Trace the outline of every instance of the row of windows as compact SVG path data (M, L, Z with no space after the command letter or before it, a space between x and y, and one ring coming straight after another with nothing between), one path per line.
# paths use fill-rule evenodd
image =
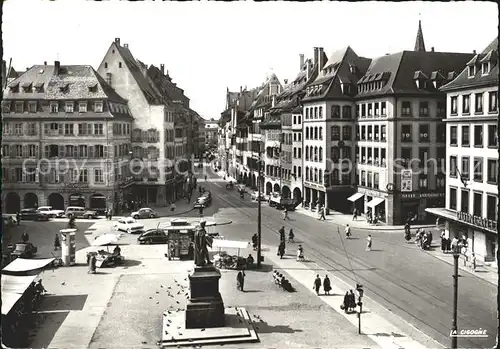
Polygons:
M356 139L363 141L387 141L387 129L386 125L357 125L356 132Z
M59 101L49 101L49 109L50 113L58 113L64 110L65 113L75 113L73 112L85 113L91 111L98 113L102 113L104 110L104 101L98 101L91 102L87 101L80 101L76 102L72 101L67 101L63 102ZM8 100L2 102L2 113L24 113L26 112L31 113L43 112L43 104L39 101L17 101L13 102ZM127 106L121 104L109 103L109 107L110 111L130 115L130 112ZM91 108L88 107L90 103Z
M436 125L436 131L435 138L431 137L431 133L430 124L418 124L418 134L416 137L413 133L413 125L409 124L405 124L401 125L401 142L411 142L416 141L423 142L427 143L434 139L437 142L446 142L446 125L441 123Z
M352 126L342 126L344 127L336 126L331 126L331 140L340 140L341 138L340 133L342 129L342 140L352 140ZM305 140L323 140L323 127L305 127Z
M401 149L400 164L407 168L412 168L416 161L417 162L416 167L423 168L428 166L432 166L443 171L445 170L445 165L446 147L440 147L436 148L436 158L432 159L430 156L430 151L429 147L418 147L418 158L415 159L413 153L413 148L409 147L402 147Z
M371 165L386 167L386 149L382 148L374 147L376 148L368 147L362 147L356 146L355 153L355 159L356 163ZM333 159L333 154L332 157Z
M153 128L152 128L148 130L134 129L132 132L132 142L142 142L155 143L159 142L160 135L159 131Z
M483 114L484 112L483 108L484 106L484 92L474 93L474 114ZM488 92L488 112L491 113L497 112L498 105L497 102L497 91ZM471 95L470 94L466 95L462 95L461 102L461 109L462 115L466 115L471 113ZM452 96L451 99L451 115L458 115L458 96Z
M282 175L281 178L287 180L291 180L292 174L292 173L291 169L288 169L277 166L270 165L266 165L266 175L272 177L280 178L280 171Z
M356 177L356 181L357 185L370 188L379 189L380 180L380 176L379 173L375 172L361 170L357 173Z
M496 221L497 219L497 214L498 210L497 205L498 200L497 195L484 193L479 191L473 191L471 196L470 190L466 189L461 189L460 194L460 209L459 211L473 214L474 216L481 217L486 213L486 218ZM450 186L449 199L449 208L452 210L458 210L457 197L458 189ZM486 212L483 211L484 198L486 201ZM470 212L470 202L472 198L472 212Z
M413 109L412 102L408 101L403 101L401 105L401 117L414 117L417 115L420 117L430 117L430 110L428 101L422 101L418 102L418 114L414 113ZM443 101L436 101L436 117L440 118L444 118L446 115L446 103Z
M300 132L293 132L293 141L295 142L299 141L297 142L302 142L302 133Z
M340 105L332 105L330 111L330 119L352 119L352 107L347 105L341 107ZM314 119L323 119L323 106L318 107L305 107L305 120ZM295 119L293 124L296 124ZM300 119L299 122L300 124Z
M57 173L53 168L50 173L43 176L43 181L49 183L55 184L56 183L66 183L71 182L95 184L105 184L105 173L103 169L72 169L59 173ZM40 176L35 168L28 168L23 170L23 168L11 168L10 171L3 171L3 181L13 183L36 183L40 182Z
M465 146L467 147L471 145L471 127L473 127L473 143L474 147L484 147L484 124L471 126L469 125L461 125L461 146ZM487 125L487 147L498 147L498 127L495 123L491 125ZM450 146L458 146L458 126L450 126Z
M86 135L100 136L104 135L104 123L81 123L77 124L71 123L44 123L44 134L48 136L65 135L65 136ZM34 136L38 135L38 128L37 123L31 122L27 123L7 122L3 126L3 135L28 136ZM130 134L130 124L113 124L113 134L124 135Z
M382 116L386 116L387 114L386 102L376 102L374 103L368 103L358 104L356 107L356 115L361 118L377 116L376 117Z
M473 157L473 162L471 163L469 156L462 156L460 170L458 170L458 157L454 155L449 157L450 165L449 173L450 177L457 178L457 173L460 172L459 174L462 180L470 180L472 175L472 179L476 182L482 183L486 179L486 182L490 184L497 184L498 172L498 159L485 159L482 157ZM484 167L486 163L486 177L484 175ZM471 169L471 164L472 166L472 172Z

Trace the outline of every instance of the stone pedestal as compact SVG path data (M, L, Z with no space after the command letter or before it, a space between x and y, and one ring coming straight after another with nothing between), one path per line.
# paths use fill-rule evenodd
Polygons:
M219 270L212 265L202 267L195 267L194 272L189 276L190 284L190 298L187 303L185 324L187 329L192 328L202 328L221 327L225 326L224 304L219 291L219 281L221 274Z

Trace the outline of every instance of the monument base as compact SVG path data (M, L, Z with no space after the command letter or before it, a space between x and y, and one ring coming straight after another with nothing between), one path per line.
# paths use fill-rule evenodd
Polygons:
M189 276L191 296L187 303L185 317L185 326L187 329L194 328L203 328L222 327L225 325L224 304L219 291L219 280L221 276L220 271L212 265L208 265L203 267L195 267L194 272Z

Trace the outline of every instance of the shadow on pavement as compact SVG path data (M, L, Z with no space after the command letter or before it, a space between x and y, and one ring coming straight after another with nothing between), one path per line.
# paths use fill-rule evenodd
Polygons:
M289 334L298 332L302 332L302 330L298 329L296 330L289 327L291 326L279 325L273 326L262 320L258 322L254 321L254 325L257 333L261 334L264 333L284 333Z
M142 262L138 260L129 259L125 258L125 259L119 267L123 267L127 268L135 266L138 266L142 264Z
M256 268L256 267L250 269L246 269L246 272L262 272L266 273L270 272L274 269L273 265L269 264L267 264L261 263L261 267L260 268Z
M30 331L29 347L48 348L55 335L64 321L68 315L70 311L62 311L58 312L44 313L39 313L35 314L35 328Z
M50 311L78 311L82 310L89 295L85 294L80 295L56 295L46 296L43 300L39 312Z
M370 335L381 337L391 337L402 338L406 336L396 333L393 332L389 333L374 333Z

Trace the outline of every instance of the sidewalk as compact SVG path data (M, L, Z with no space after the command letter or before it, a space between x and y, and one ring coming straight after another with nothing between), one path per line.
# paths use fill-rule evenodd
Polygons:
M332 222L345 226L348 224L352 228L364 230L377 231L395 231L400 232L404 231L404 225L399 225L391 226L380 223L376 225L370 224L367 222L365 217L361 216L356 219L358 220L352 220L352 215L340 213L340 212L330 210L329 215L326 215L326 222ZM309 210L304 208L300 205L296 208L295 212L312 217L316 219L319 217L317 212L313 212ZM410 229L425 228L432 228L436 226L432 224L428 224L426 225L412 225Z
M382 316L370 310L376 307L380 308L381 306L372 301L370 298L365 296L363 300L362 327L362 334L369 337L381 347L385 349L398 349L402 348L407 349L442 348L444 347L414 327L409 324L405 324L406 332L395 326ZM311 263L314 270L310 269L309 264L297 262L293 256L288 255L285 259L281 259L271 252L264 252L265 258L271 261L276 265L276 269L281 269L303 285L316 297L315 292L311 287L317 274L324 276L326 271L318 271L319 267L315 263ZM331 284L332 288L331 292L333 296L319 296L323 301L344 317L355 326L358 327L358 318L356 313L347 314L339 308L343 302L343 296L348 289L353 289L353 286L346 283L330 273L327 273L331 280ZM401 324L405 323L404 320L397 318ZM413 339L414 338L420 338L420 343Z

